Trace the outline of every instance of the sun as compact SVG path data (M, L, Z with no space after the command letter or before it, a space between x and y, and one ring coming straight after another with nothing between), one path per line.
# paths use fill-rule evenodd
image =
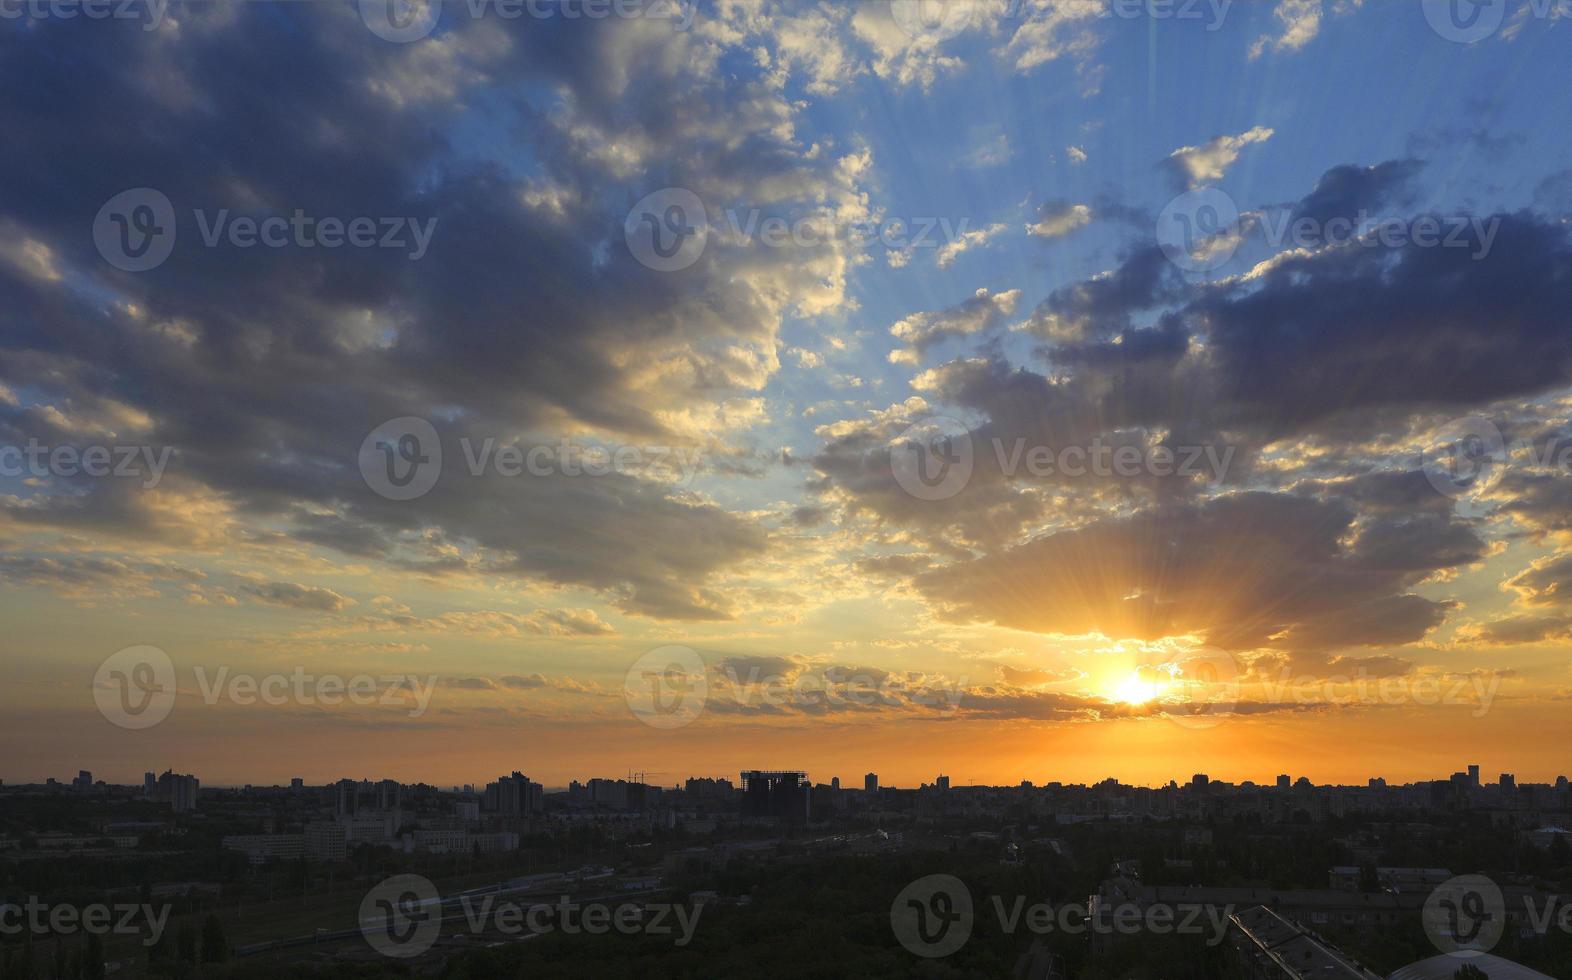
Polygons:
M1158 683L1149 677L1143 676L1140 671L1132 671L1128 676L1117 683L1112 690L1112 700L1129 704L1144 704L1157 698L1161 692Z

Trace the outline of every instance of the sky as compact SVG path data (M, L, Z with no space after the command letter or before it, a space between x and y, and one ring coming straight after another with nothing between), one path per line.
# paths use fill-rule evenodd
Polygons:
M1468 763L1541 781L1564 773L1572 664L1572 174L1571 10L1552 0L1191 2L622 0L421 5L327 2L0 6L0 637L5 781L189 771L210 785L370 777L462 785L519 770L548 785L641 772L654 784L773 767L890 785L1182 779L1441 779Z

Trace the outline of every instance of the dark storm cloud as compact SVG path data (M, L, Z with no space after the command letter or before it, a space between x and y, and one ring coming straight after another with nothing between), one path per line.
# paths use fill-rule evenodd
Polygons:
M1572 380L1572 250L1566 228L1525 213L1489 216L1500 228L1486 257L1468 247L1350 247L1286 256L1253 281L1234 281L1207 291L1185 310L1185 317L1207 339L1210 378L1224 411L1255 418L1270 439L1299 432L1336 415L1392 405L1416 410L1458 408L1541 392Z
M1323 224L1338 218L1356 220L1363 216L1381 214L1390 207L1410 203L1413 181L1423 167L1423 161L1409 159L1388 161L1368 167L1349 165L1336 167L1323 174L1313 191L1297 204L1292 213L1293 220L1307 219Z
M601 590L624 610L660 617L723 618L729 613L704 582L761 547L762 535L735 516L633 475L574 481L469 479L400 505L370 494L354 466L360 442L375 424L407 414L448 420L443 438L586 427L645 440L681 441L666 420L728 392L755 390L768 375L784 297L835 276L834 251L760 256L716 246L682 274L658 274L636 262L621 242L622 219L635 199L666 184L692 186L711 201L829 199L842 190L833 159L810 160L787 133L792 107L775 92L713 71L715 46L663 23L543 21L519 30L493 19L448 18L439 34L417 45L388 44L364 28L353 4L200 4L177 5L157 32L124 22L8 21L0 27L0 125L12 142L0 161L0 220L63 273L58 279L0 261L0 382L46 405L108 399L148 417L145 441L174 447L180 492L215 497L243 516L268 520L304 541L437 573L481 569ZM239 248L224 239L206 247L192 209L251 216L386 217L437 223L421 261L390 249ZM171 259L150 273L121 273L101 260L87 231L105 200L140 185L158 189L175 204L179 240ZM6 509L11 520L122 533L150 523L146 502L113 485L83 485ZM468 143L463 123L481 118L512 141L506 155Z
M1111 274L1058 288L1035 309L1028 326L1033 332L1047 339L1075 342L1105 340L1130 328L1133 314L1152 308L1174 295L1182 283L1176 268L1156 245L1143 245L1130 253Z
M956 621L989 621L1018 629L1069 634L1101 632L1111 637L1151 639L1194 632L1225 648L1319 649L1415 641L1442 620L1446 606L1408 592L1426 573L1474 559L1481 548L1457 546L1443 553L1378 543L1374 552L1346 543L1355 514L1343 504L1281 494L1240 493L1045 535L1022 545L922 574L916 586ZM1400 563L1381 553L1389 549L1406 555Z

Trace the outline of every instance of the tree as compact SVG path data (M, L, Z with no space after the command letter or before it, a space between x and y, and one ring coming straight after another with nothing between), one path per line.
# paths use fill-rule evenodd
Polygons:
M1370 865L1365 865L1360 868L1359 875L1359 890L1363 893L1373 893L1381 890L1378 874L1376 868Z
M85 980L103 980L106 974L105 963L105 954L102 940L97 932L89 932L84 949L81 955L80 976Z
M209 914L203 924L201 940L201 959L203 963L221 963L228 959L229 951L221 920L216 914Z
M196 963L197 949L197 937L189 922L183 922L176 935L176 946L178 959L183 962L192 964Z

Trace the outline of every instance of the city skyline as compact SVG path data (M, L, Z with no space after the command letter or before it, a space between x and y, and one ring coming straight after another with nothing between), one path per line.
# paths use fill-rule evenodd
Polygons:
M1297 788L1304 779L1313 788L1399 788L1456 781L1458 776L1471 777L1473 788L1528 785L1564 788L1570 779L1565 772L1545 780L1521 777L1516 771L1498 771L1496 780L1487 779L1492 771L1472 762L1463 769L1440 777L1400 782L1376 773L1357 783L1318 782L1301 773L1277 773L1266 779L1228 779L1201 771L1182 778L1175 776L1160 784L1127 783L1112 774L1091 782L1023 778L1012 783L969 782L941 772L933 773L934 784L924 781L912 786L893 781L876 770L863 774L875 779L877 789L908 790L937 786L941 788L1040 788L1052 785L1086 788L1111 780L1127 787L1152 789L1191 785L1200 779L1207 785L1284 789ZM204 782L208 789L232 791L243 789L325 788L346 783L375 786L388 781L401 785L425 785L437 790L481 787L494 780L460 782L392 779L385 775L342 776L318 783L297 775L284 783L245 782L241 783ZM609 774L590 777L586 773L561 785L538 781L547 793L565 793L582 778L600 781L622 781L663 788L662 782L643 779L648 773L630 772L620 776ZM120 788L142 786L145 782L112 782L99 776L86 786L60 783L52 776L42 780L0 780L0 784L13 790L23 786L54 785L80 790L101 783ZM732 774L744 777L755 768L721 774L714 772L688 774L670 785L680 789L685 782L722 779L733 782ZM855 777L830 776L814 783L812 770L789 770L807 773L810 783L821 787L844 781L837 789L860 792ZM93 770L79 770L79 776L93 775ZM157 775L149 769L143 777ZM521 771L515 768L511 773L517 777ZM937 780L950 780L940 787ZM1282 785L1286 777L1292 785Z

